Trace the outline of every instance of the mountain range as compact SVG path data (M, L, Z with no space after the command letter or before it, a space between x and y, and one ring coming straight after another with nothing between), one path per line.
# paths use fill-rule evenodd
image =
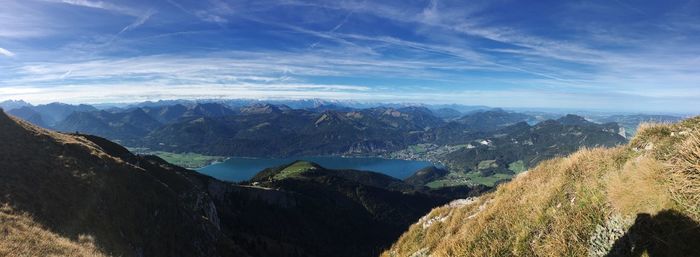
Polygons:
M95 107L83 104L77 105L70 105L56 102L48 104L34 106L28 105L13 109L9 109L9 113L23 118L27 118L27 120L34 120L36 125L47 127L51 127L62 121L75 112L87 112L98 111ZM29 115L30 119L23 115Z
M448 175L432 182L431 187L484 184L491 187L497 182L508 179L521 170L532 167L540 161L554 156L568 154L581 147L612 146L625 142L623 129L613 123L597 124L575 115L565 116L557 120L543 120L538 116L496 109L475 109L458 117L458 111L444 107L432 110L421 106L354 108L323 102L316 102L305 109L297 109L284 105L257 103L235 107L229 104L209 102L193 103L185 101L160 101L104 110L85 105L74 106L56 103L47 105L19 107L8 112L38 125L60 131L98 135L144 152L169 153L195 153L213 156L278 157L331 155L378 156L405 159L420 159L442 164L450 171Z
M483 173L500 172L508 171L509 164L520 161L527 167L532 167L540 161L559 156L567 155L583 147L612 147L627 142L616 123L597 124L586 120L579 116L568 115L556 120L549 120L532 125L522 122L498 130L486 137L477 138L469 142L467 146L446 155L444 160L457 170L470 171L478 171ZM494 168L480 169L479 164L486 160L492 160Z
M283 105L275 105L259 103L236 108L220 103L199 103L191 105L184 105L178 102L165 102L158 104L145 104L141 106L106 110L99 110L87 105L74 106L56 103L37 106L26 106L8 111L12 114L41 126L67 132L81 132L103 136L129 146L176 152L195 152L214 155L233 156L298 156L302 155L357 154L372 155L400 150L414 144L424 143L449 144L461 144L470 141L477 133L492 132L522 121L533 124L539 121L533 116L496 109L476 111L457 117L456 110L442 108L434 111L424 107L413 106L397 108L381 107L358 109L333 105L317 105L308 109L296 109Z
M597 124L575 115L567 115L555 120L547 120L531 125L523 121L510 125L497 127L492 125L493 130L465 130L460 134L457 129L451 133L442 133L441 136L450 135L445 145L429 144L415 145L400 151L389 154L389 157L403 159L427 159L442 164L450 172L434 172L420 179L425 185L433 188L447 186L481 184L490 186L509 179L521 172L535 166L540 162L554 157L567 155L581 148L604 147L613 147L626 142L623 132L616 123ZM486 120L501 120L502 113L496 112L482 112L472 115ZM492 115L496 118L489 119Z

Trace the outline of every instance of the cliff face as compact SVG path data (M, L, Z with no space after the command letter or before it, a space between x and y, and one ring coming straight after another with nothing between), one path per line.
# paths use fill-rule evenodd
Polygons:
M383 256L642 256L700 256L700 225L700 118L694 118L670 125L643 125L634 139L627 145L609 149L583 149L567 157L546 161L498 188L495 192L476 198L457 202L435 209L410 228Z

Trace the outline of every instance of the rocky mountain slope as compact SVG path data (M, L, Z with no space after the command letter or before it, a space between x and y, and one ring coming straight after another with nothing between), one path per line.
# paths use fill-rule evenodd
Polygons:
M700 153L700 118L694 118L670 125L644 125L629 144L613 148L583 149L567 157L549 160L518 176L511 182L503 184L494 192L475 198L460 200L433 210L410 228L383 256L700 256Z

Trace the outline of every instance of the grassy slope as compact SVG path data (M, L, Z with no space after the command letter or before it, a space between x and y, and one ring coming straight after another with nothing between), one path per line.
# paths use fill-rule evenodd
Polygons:
M497 183L506 180L511 179L513 176L509 174L504 174L498 173L488 176L483 176L477 172L470 172L468 173L456 173L448 174L444 179L436 180L430 182L426 184L427 187L436 189L445 187L467 185L482 185L492 187Z
M10 206L6 205L0 207L0 256L15 256L20 257L43 256L64 256L87 257L105 257L97 248L92 237L87 235L80 236L77 241L59 235L45 228L33 219L29 215L15 211Z
M179 153L160 151L154 151L147 148L134 147L126 148L132 152L137 154L144 155L153 155L157 156L161 158L169 163L182 167L186 168L193 169L201 168L216 162L224 161L227 157L219 156L215 156L205 155L197 153Z
M200 168L211 164L218 161L223 161L226 157L218 156L214 156L204 155L196 153L177 153L157 151L147 153L150 154L155 155L163 159L169 163L175 164L175 165L187 168Z
M383 256L641 256L700 256L700 228L698 224L700 217L700 117L670 125L642 125L638 134L628 145L610 149L592 149L582 150L568 157L546 161L508 183L501 185L495 192L482 196L474 201L438 207L411 227Z
M307 171L315 168L311 163L303 161L297 161L283 169L279 173L274 176L274 179L281 180L286 178L293 177L297 176Z

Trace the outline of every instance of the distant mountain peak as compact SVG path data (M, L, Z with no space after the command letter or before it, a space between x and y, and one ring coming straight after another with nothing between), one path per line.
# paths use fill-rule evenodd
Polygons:
M233 114L235 112L224 104L218 103L197 103L188 111L183 116L198 116L217 117L221 117Z
M572 114L568 114L556 120L563 125L588 125L593 123L580 116Z
M329 110L327 110L322 113L321 114L314 124L317 126L324 124L337 123L347 119L345 116L335 111Z
M0 102L0 108L5 110L8 111L14 109L30 106L32 105L22 100L7 100L5 101Z
M394 117L400 117L404 114L398 110L391 108L387 108L383 113L383 115Z
M533 119L533 117L525 114L513 112L509 112L502 109L497 108L484 111L480 111L468 114L456 120L456 121L466 125L473 131L488 131L497 130L497 129L521 122Z
M424 106L409 106L405 107L402 107L396 110L406 112L420 112L430 114L434 113L430 110L430 109Z
M279 113L283 111L278 107L274 105L266 103L257 103L252 105L241 108L241 113L248 114L260 114Z

